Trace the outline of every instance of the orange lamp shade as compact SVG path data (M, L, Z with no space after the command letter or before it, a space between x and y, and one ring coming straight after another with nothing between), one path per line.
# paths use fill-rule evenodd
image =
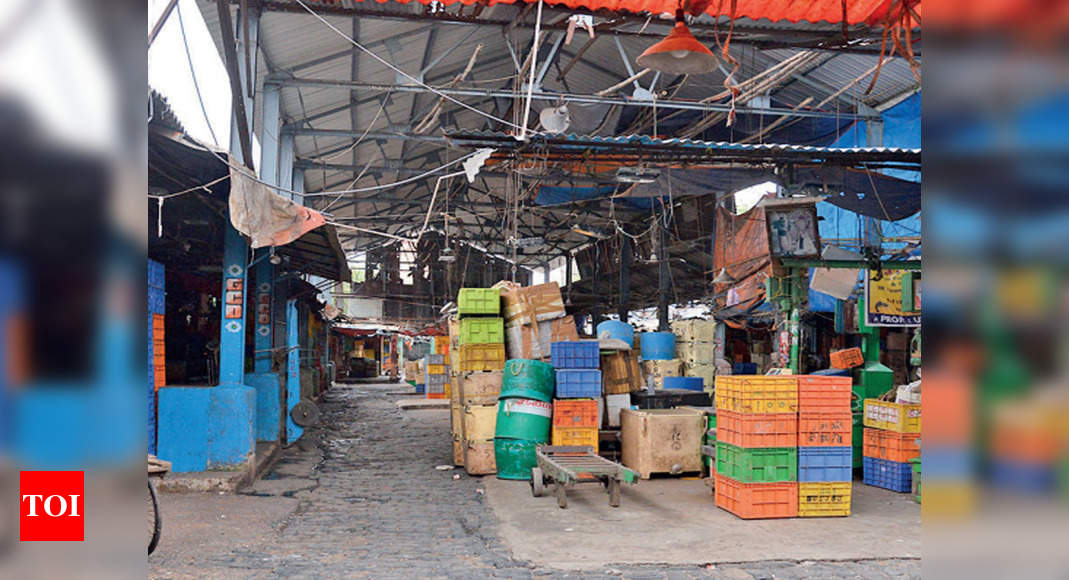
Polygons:
M717 67L717 58L710 50L693 36L684 22L677 20L673 29L666 38L650 47L636 59L640 66L657 71L674 74L698 74L710 72Z

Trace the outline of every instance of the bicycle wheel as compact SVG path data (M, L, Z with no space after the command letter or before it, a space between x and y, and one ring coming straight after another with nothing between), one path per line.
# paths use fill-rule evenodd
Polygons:
M147 507L147 529L149 536L147 552L149 554L153 553L159 542L162 524L159 508L157 493L156 489L150 477L147 484L148 494L146 499Z

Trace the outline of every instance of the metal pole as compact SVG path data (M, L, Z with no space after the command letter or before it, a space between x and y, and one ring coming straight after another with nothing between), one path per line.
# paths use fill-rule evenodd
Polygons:
M628 236L623 234L622 239L620 262L619 285L619 292L618 315L621 322L627 323L629 315L630 291L630 270L632 259L632 239Z
M663 223L659 223L657 229L659 234L657 255L659 262L658 311L658 330L664 332L670 331L669 316L669 297L670 281L668 247L667 238L668 232ZM663 220L663 216L658 216L657 220Z

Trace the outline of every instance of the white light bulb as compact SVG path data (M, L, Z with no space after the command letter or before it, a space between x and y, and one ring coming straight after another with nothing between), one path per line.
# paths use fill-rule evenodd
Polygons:
M687 57L691 51L687 50L674 50L669 52L672 56L678 59L682 59Z

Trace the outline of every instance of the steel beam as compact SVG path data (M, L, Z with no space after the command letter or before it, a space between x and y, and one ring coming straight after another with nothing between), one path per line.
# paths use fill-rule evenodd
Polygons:
M843 47L841 28L825 30L770 30L759 26L736 23L733 28L732 44L752 45L767 49L800 47L827 50L874 53L879 53L880 32L867 26L854 25L847 30L852 44ZM533 19L511 18L481 18L443 11L432 13L397 12L362 6L347 7L338 2L334 5L316 4L315 11L319 14L349 17L356 16L391 21L433 22L440 25L481 26L534 29ZM671 29L673 21L656 19L647 23L646 16L617 14L613 17L618 21L613 29L597 29L597 35L633 37L661 40ZM542 30L567 31L567 18L553 23L553 16L577 14L601 15L582 9L559 11L547 7ZM706 44L716 44L716 35L725 32L712 23L692 22L689 27L696 38ZM295 3L275 0L259 2L262 11L272 12L307 14L303 7ZM639 26L641 30L620 30L629 23ZM787 42L782 39L788 35L798 40L794 42ZM239 0L230 0L236 4Z
M231 154L238 157L237 161L244 164L250 168L254 166L252 151L251 119L253 97L244 90L247 78L255 75L255 63L247 67L245 61L239 60L236 35L227 0L216 0L224 51L224 61L232 94L233 119L231 141ZM245 18L241 21L247 23L249 30L242 36L250 38L249 42L255 44L258 30L258 18Z
M388 85L327 79L294 78L281 81L287 86L301 86L377 92L414 92L418 93L435 92L452 97L503 98L510 99L516 96L510 91L491 89L461 88L441 88L432 90L423 86L401 85ZM534 100L591 104L620 105L679 110L689 110L705 112L729 112L732 108L729 103L704 103L699 101L671 100L642 101L618 97L604 97L593 95L535 92L530 96ZM799 117L834 118L845 119L864 119L865 115L832 111L801 110L788 108L735 106L736 114L787 115Z

